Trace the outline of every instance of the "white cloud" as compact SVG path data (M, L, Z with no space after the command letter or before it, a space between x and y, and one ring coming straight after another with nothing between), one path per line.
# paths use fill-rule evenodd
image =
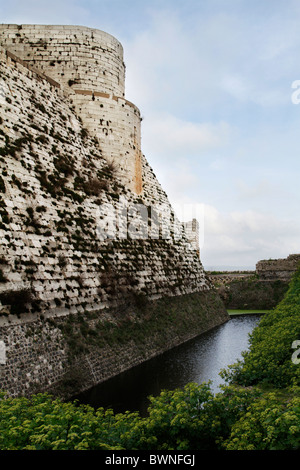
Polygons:
M256 211L235 211L226 213L218 211L214 206L204 205L204 236L202 246L200 247L201 257L204 264L208 265L255 266L256 262L262 259L266 259L280 257L285 257L291 253L299 252L299 240L300 222L293 220L282 220L268 214Z
M272 108L287 105L290 98L289 84L299 77L296 58L300 44L299 25L300 14L296 4L290 1L284 8L273 9L266 6L261 13L256 5L250 6L245 3L242 8L233 8L231 1L228 8L220 4L202 14L200 8L193 16L185 10L185 16L177 5L168 10L158 9L152 11L148 18L147 28L128 39L124 37L125 55L127 67L127 94L145 113L154 110L165 110L177 115L192 112L222 114L222 111L236 105L256 104L260 107Z
M226 165L226 159L221 157L218 158L214 160L210 163L209 168L214 171L222 171L225 169Z
M267 197L273 197L277 195L280 188L267 179L261 179L257 180L254 184L250 184L246 182L242 179L239 179L236 183L237 188L239 192L239 197L240 197L246 200L252 199L259 199Z
M250 76L224 75L220 83L220 88L230 95L234 99L242 103L253 103L263 107L276 107L286 105L290 99L290 94L287 86L284 90L282 87L271 86L267 81L259 81L253 72Z
M225 159L212 157L211 153L217 152L221 154L236 132L224 121L216 124L185 121L172 115L162 114L145 119L142 124L142 149L152 166L160 182L168 194L171 201L178 204L197 199L196 203L201 203L202 199L199 193L203 187L203 179L207 179L200 167L210 168L214 173L221 172L225 165ZM215 185L212 180L211 188ZM209 185L206 180L205 186Z
M146 142L147 152L164 155L167 159L177 157L185 157L199 155L211 149L223 147L228 143L232 131L227 122L221 122L216 124L208 123L190 122L174 116L166 114L161 114L156 116L151 116L143 121L142 130L143 140Z

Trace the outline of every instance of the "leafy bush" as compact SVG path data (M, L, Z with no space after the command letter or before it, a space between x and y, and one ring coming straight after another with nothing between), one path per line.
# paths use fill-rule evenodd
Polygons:
M94 409L89 406L63 402L46 394L35 395L30 398L8 398L0 394L0 450L81 450L85 449L96 450L104 449L115 450L207 450L238 449L242 450L259 449L299 449L299 424L300 400L297 394L288 402L282 403L282 399L274 394L263 395L252 389L236 389L229 387L214 397L211 392L208 384L199 385L190 383L183 390L163 391L158 397L152 398L148 416L142 419L137 412L114 414L112 410Z
M138 413L131 413L115 414L111 411L100 408L96 411L89 406L63 402L46 394L35 395L30 398L8 398L0 395L0 446L0 450L33 449L37 450L120 449L180 449L197 448L216 448L215 438L220 430L213 402L213 397L208 385L188 384L183 390L163 391L159 397L153 398L148 417L142 419Z
M230 435L231 426L257 396L257 392L253 390L234 390L228 387L225 393L218 394L214 397L208 384L189 383L184 388L173 391L162 391L158 397L150 397L149 417L145 419L148 438L151 437L151 441L156 440L156 449L162 450L166 449L187 450L191 449L210 450L216 450L221 448L224 438Z
M223 446L228 450L292 450L299 449L300 437L300 428L299 424L300 418L300 406L299 389L298 396L292 398L290 401L282 403L279 396L274 393L265 394L264 397L250 405L246 413L233 425L230 437Z
M0 450L97 450L118 450L126 448L135 448L135 444L139 441L144 441L143 434L144 422L139 418L138 413L127 413L114 415L112 411L100 408L96 411L90 406L65 403L46 394L39 394L29 398L5 398L3 392L0 401L0 413L2 418L0 422Z

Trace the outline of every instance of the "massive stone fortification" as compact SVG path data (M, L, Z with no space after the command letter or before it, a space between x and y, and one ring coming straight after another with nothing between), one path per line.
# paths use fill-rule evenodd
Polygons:
M118 164L119 173L125 185L130 187L137 194L142 192L141 167L141 118L139 109L125 98L125 65L123 61L123 49L121 44L112 36L102 31L80 26L8 25L0 25L0 43L10 51L14 53L26 63L36 68L62 85L64 92L70 99L85 128L98 139L105 158Z
M29 394L35 391L60 389L71 394L87 388L227 320L226 310L207 278L199 258L141 150L140 143L140 117L138 109L124 98L124 69L122 47L118 41L106 33L84 27L23 25L0 25L0 347L0 389L5 389L12 395Z

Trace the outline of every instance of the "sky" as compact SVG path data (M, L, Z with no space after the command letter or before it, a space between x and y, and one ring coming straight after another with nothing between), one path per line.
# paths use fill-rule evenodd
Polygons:
M140 109L142 117L142 151L148 160L179 216L195 211L200 224L200 256L206 270L232 266L241 269L255 269L255 265L260 259L283 258L292 253L300 253L300 137L300 0L51 0L0 0L0 23L74 24L100 29L115 36L123 45L126 68L125 96Z

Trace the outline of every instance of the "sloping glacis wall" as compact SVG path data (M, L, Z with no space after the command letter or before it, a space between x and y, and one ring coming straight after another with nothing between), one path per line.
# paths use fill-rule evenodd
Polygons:
M46 390L64 390L65 394L74 394L228 320L226 310L207 279L199 257L186 238L184 231L145 157L141 156L140 174L143 182L143 191L140 195L124 184L124 178L118 171L118 165L111 165L98 139L87 131L64 89L27 64L15 59L0 47L0 286L0 387L13 396ZM160 215L167 223L159 225ZM169 228L168 236L161 230Z

